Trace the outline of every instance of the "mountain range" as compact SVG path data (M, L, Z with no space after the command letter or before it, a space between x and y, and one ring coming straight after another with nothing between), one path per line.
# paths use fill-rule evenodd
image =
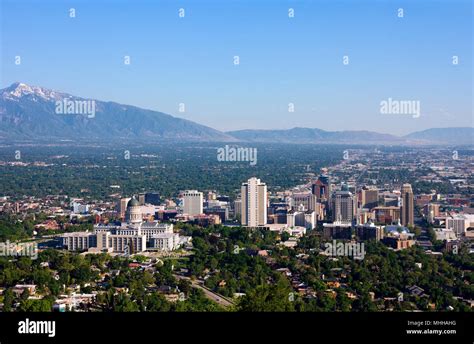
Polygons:
M51 139L82 140L168 140L231 141L235 139L214 129L160 112L143 109L133 106L82 98L40 87L31 86L21 83L14 83L10 87L0 90L0 138L7 139L14 139L47 140ZM58 104L67 104L61 108L58 113ZM86 110L93 108L93 113ZM80 113L73 110L83 110Z
M284 130L245 130L231 131L226 133L240 141L257 142L308 143L323 143L346 144L356 143L357 144L388 144L392 145L401 144L428 144L443 145L448 144L453 145L474 145L474 128L466 127L434 128L415 132L401 137L393 135L362 130L356 131L329 131L313 128L303 128L295 127L295 128Z
M313 128L295 128L284 130L243 130L222 132L206 126L160 112L122 104L83 98L37 86L32 86L22 83L15 83L10 86L0 90L0 139L7 141L23 140L34 141L69 140L77 141L88 140L98 140L117 141L134 140L144 142L153 142L167 140L212 142L311 143L357 144L474 144L474 128L469 127L453 128L435 128L412 133L403 137L368 131L329 131Z

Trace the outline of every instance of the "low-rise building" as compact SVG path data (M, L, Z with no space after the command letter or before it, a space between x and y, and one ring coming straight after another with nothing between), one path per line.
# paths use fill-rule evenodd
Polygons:
M175 233L162 233L160 234L156 234L151 237L149 243L150 243L149 247L155 249L157 249L161 251L171 251L176 249L179 248L180 244L180 238L179 234Z
M323 237L326 239L351 239L352 235L352 227L351 223L343 222L336 222L332 223L324 223L323 226Z
M381 226L377 226L370 222L369 223L362 225L358 225L355 229L356 235L359 240L372 240L379 241L383 239L384 235L384 231L382 227Z
M410 233L406 227L396 226L385 226L385 237L381 240L384 244L396 250L400 250L408 248L415 244L414 235L413 233Z
M97 237L95 233L89 232L74 232L70 233L66 233L61 236L62 244L63 247L70 251L82 251L87 250L91 247L96 247L97 243Z
M474 227L474 215L470 214L461 214L452 216L446 218L446 229L451 230L453 230L458 237L461 236L465 235L466 232L469 227Z

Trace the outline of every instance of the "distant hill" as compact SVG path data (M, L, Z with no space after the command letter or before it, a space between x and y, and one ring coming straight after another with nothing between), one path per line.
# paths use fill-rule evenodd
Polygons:
M467 144L474 145L474 128L466 127L453 127L449 128L434 128L416 132L412 133L403 137L406 139L412 141L419 141L420 143L429 142L429 143L434 142L440 144L460 144L465 145Z
M313 128L300 128L296 127L288 130L243 130L226 132L230 135L242 141L261 142L273 142L296 143L361 143L382 144L390 143L394 144L399 143L404 143L404 139L392 135L366 131L329 131Z
M86 106L82 107L78 106L69 108L75 113L67 112L69 106L63 106L63 113L58 113L57 102L61 102L65 104L79 104L75 101L93 101L40 87L32 86L21 83L14 83L10 87L0 90L0 138L7 139L25 139L38 140L59 139L82 140L94 139L99 140L168 140L229 141L235 140L226 134L211 128L183 119L159 112L111 102L106 102L95 100L95 112L93 118L90 112L78 113L74 110L87 110ZM87 103L91 109L93 103Z

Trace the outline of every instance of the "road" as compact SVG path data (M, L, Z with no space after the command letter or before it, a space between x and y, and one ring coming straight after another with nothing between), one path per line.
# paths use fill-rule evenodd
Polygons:
M201 281L192 280L188 277L176 274L173 275L178 279L184 279L190 281L192 287L202 290L207 298L217 303L221 306L225 307L229 307L234 305L234 302L223 296L217 293L216 293L204 286L203 287L203 282Z

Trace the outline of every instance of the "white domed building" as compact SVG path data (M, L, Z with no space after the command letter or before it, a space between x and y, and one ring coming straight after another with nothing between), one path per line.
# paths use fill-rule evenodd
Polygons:
M126 222L130 224L137 224L137 225L142 223L142 215L141 206L137 199L134 197L128 202L125 217Z
M117 253L123 253L130 254L142 252L148 249L156 251L171 251L177 249L183 244L189 242L189 237L180 237L179 233L174 233L173 224L163 223L156 221L143 221L142 212L142 207L136 198L132 197L128 202L125 214L125 221L120 224L98 224L94 225L94 234L96 237L96 246L99 250Z

